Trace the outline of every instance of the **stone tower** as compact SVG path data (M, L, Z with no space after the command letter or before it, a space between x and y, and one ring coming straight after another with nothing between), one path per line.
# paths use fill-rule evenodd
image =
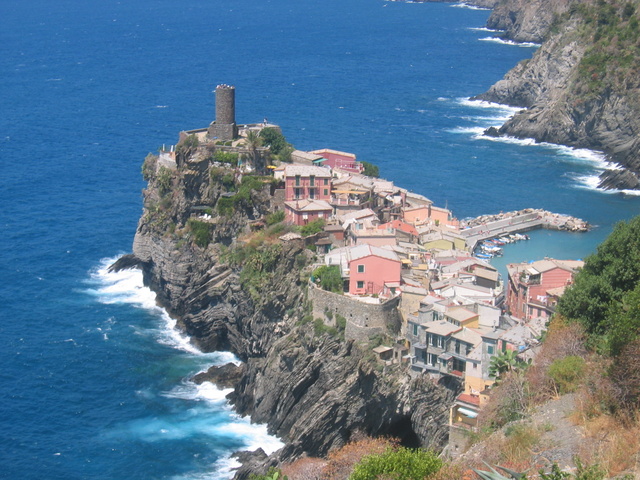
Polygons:
M226 141L231 140L237 137L237 127L235 121L235 87L226 84L222 84L217 86L215 91L216 115L215 121L211 124L208 130L208 137Z

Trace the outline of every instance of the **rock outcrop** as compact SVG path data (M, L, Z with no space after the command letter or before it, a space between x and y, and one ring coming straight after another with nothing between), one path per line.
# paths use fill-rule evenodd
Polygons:
M505 30L505 36L518 41L544 41L531 59L519 63L488 91L475 98L524 108L497 130L499 134L603 151L611 161L628 170L631 175L613 171L606 174L601 184L602 188L630 188L640 170L640 95L637 68L640 61L637 55L638 2L631 2L624 8L603 3L581 2L565 0L537 0L531 3L520 0L507 0L497 5L488 22L489 27Z
M273 225L274 231L252 231L273 209L273 184L256 181L249 191L231 167L212 163L204 145L181 158L173 170L159 165L150 157L144 164L150 187L144 192L145 209L135 236L132 254L113 267L141 266L146 284L156 292L158 301L176 319L178 324L203 351L225 350L234 352L244 363L240 370L229 366L221 376L218 369L199 375L195 381L218 381L236 387L229 397L239 413L268 424L269 430L287 443L285 447L266 460L260 455L248 455L248 465L238 472L237 478L247 478L249 470L306 455L321 455L344 444L355 434L394 435L407 444L442 448L447 438L448 410L459 386L443 387L425 378L410 378L406 366L384 366L376 362L370 350L364 345L315 330L306 294L308 271L304 270L314 256L300 239L284 242L277 240L284 225ZM233 205L233 214L226 207L230 201Z

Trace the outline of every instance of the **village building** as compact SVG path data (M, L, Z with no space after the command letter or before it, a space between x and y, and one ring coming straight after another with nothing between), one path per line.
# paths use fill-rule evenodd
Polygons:
M313 161L313 164L330 168L334 171L347 174L361 174L364 170L364 165L360 162L356 161L356 155L354 154L343 152L325 148L308 152L311 155L317 156Z
M348 294L353 295L375 295L383 297L391 297L400 293L401 279L401 262L397 254L390 250L370 245L364 244L355 246L341 248L330 251L325 257L325 265L340 265L343 279L348 283Z
M584 261L545 259L536 262L507 265L508 274L506 304L507 309L514 317L526 320L538 317L546 318L554 313L558 298L567 286L572 283L574 274L583 266Z
M333 214L333 209L327 201L330 197L331 181L331 173L329 169L320 167L294 164L285 166L284 172L285 190L285 220L296 225L304 225L317 219L328 219Z

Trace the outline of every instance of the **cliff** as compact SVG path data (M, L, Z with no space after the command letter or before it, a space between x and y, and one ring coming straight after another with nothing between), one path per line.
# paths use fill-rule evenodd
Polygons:
M179 148L175 161L148 156L142 169L149 186L144 192L144 212L137 229L132 254L121 258L112 268L141 267L145 283L157 293L158 302L178 321L179 325L203 351L230 350L244 362L230 399L239 413L268 424L269 430L285 441L286 446L264 462L271 464L305 455L322 455L348 441L355 434L399 436L406 445L440 448L446 443L448 415L457 387L445 388L426 379L409 377L406 366L384 366L376 362L367 343L345 340L336 330L317 328L312 321L312 308L307 297L308 267L314 256L301 239L282 243L278 237L290 227L273 221L275 183L267 177L245 176L241 178L232 166L213 162L214 144ZM246 478L249 468L238 472L237 478ZM207 380L202 374L196 381Z
M530 3L520 0L505 0L497 5L488 21L488 27L505 30L505 37L518 41L543 42L531 59L519 63L488 91L475 98L524 108L498 130L498 134L603 151L612 160L625 170L612 169L601 176L601 186L605 188L637 188L640 169L640 110L639 81L640 57L636 54L640 34L637 0L625 3L558 0L538 0Z

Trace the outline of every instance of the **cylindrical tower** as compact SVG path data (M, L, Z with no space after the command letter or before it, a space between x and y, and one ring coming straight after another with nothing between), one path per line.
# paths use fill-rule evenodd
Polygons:
M216 115L215 120L218 125L230 125L235 124L235 87L224 84L217 86L215 91L216 103Z

